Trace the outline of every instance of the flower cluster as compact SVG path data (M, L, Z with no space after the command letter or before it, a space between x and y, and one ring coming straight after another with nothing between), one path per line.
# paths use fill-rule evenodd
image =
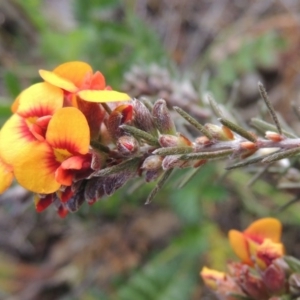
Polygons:
M4 192L11 184L14 176L21 186L36 194L35 201L37 210L41 211L55 201L60 215L64 216L67 210L64 204L68 202L80 186L80 180L87 177L100 168L101 162L98 155L90 146L91 140L97 140L100 136L101 125L105 116L105 111L99 103L126 101L130 99L127 94L114 91L106 85L104 76L99 72L94 73L91 67L83 62L69 62L59 66L52 71L40 70L40 75L44 81L33 85L23 91L17 98L12 106L13 114L1 129L0 136L0 192Z
M228 263L228 273L221 272L204 267L200 274L206 285L222 300L246 299L259 300L292 299L300 293L300 285L298 279L300 274L294 271L299 269L299 262L295 259L284 256L284 245L280 242L281 236L281 224L277 219L271 218L266 218L253 222L247 229L242 232L235 230L230 230L229 235L229 241L234 251L241 261Z
M259 84L260 92L272 116L275 126L259 120L251 120L266 134L264 139L228 119L224 113L209 95L207 99L220 124L201 124L184 110L178 107L172 107L186 122L175 120L164 99L158 99L153 103L145 99L132 99L125 93L118 92L107 86L103 75L99 72L94 73L91 67L83 62L69 62L59 66L52 71L40 70L40 75L44 81L33 85L23 91L11 106L13 114L0 130L0 193L4 192L11 184L14 178L22 186L35 194L35 206L39 213L52 204L57 208L59 215L63 217L69 212L76 212L83 203L92 204L103 197L111 195L130 179L144 176L146 182L158 181L145 203L150 202L176 168L194 168L196 172L199 167L213 160L230 158L230 162L237 160L226 169L232 169L256 163L272 163L280 159L298 155L300 151L300 139L282 129L264 88ZM200 136L195 135L195 129L200 132ZM180 186L187 182L185 177ZM268 149L267 153L262 155L264 149Z

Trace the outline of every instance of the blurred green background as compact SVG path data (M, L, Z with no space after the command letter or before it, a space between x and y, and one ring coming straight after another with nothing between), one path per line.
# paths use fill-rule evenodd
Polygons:
M300 129L290 106L299 99L300 33L297 19L300 9L299 1L226 1L92 0L88 1L74 0L0 0L0 120L1 124L10 116L10 105L19 92L31 84L40 81L38 69L51 69L64 62L74 60L86 61L105 75L108 84L119 90L123 89L136 98L145 95L153 99L164 97L170 106L179 105L197 117L202 122L216 122L210 112L203 96L209 90L221 105L229 108L239 122L246 124L253 115L265 116L258 99L257 82L262 81L267 88L276 108L295 130ZM132 184L123 188L113 196L92 206L84 205L78 213L59 219L53 209L39 215L34 211L31 196L17 186L0 197L0 299L20 300L81 299L159 300L214 299L202 285L198 274L203 265L223 270L227 260L234 259L226 237L227 231L232 228L243 229L255 218L272 215L282 220L285 226L285 240L289 254L300 256L300 237L297 230L300 220L298 202L284 210L279 209L299 194L299 189L275 188L283 179L288 170L278 163L272 172L265 172L263 180L255 181L249 188L248 183L261 168L224 172L225 162L216 162L201 168L182 189L175 188L188 171L178 170L150 205L144 206L145 199L155 184L144 184L135 188Z

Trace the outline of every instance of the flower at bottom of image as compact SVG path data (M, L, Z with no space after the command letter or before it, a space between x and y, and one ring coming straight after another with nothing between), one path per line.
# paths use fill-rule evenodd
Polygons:
M227 273L211 269L204 266L200 273L205 285L216 295L218 299L227 300L241 299L256 300L280 300L299 299L300 293L300 261L293 257L286 256L284 252L284 246L281 242L281 236L282 226L279 220L272 218L263 218L254 222L242 232L235 230L229 230L229 238L230 244L236 255L239 257L240 261L227 263Z

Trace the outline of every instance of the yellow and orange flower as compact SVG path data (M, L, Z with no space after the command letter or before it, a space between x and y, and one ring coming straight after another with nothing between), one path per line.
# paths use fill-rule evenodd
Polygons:
M89 150L90 136L89 128L85 117L77 108L69 107L63 107L63 91L59 88L45 82L33 85L24 91L18 98L18 104L15 108L15 113L4 125L0 133L0 153L1 163L0 174L2 178L6 178L2 185L2 192L8 187L13 173L20 184L29 190L38 193L51 193L55 191L62 185L70 185L72 182L72 171L81 169L90 158L87 154Z
M52 71L40 70L39 72L41 77L47 82L64 90L67 95L78 95L82 100L99 103L104 102L126 101L131 99L127 94L111 90L111 88L107 86L103 74L98 71L94 73L90 65L86 63L78 61L63 63L57 67Z
M230 243L236 255L240 258L242 262L251 266L258 262L258 253L261 253L261 255L264 259L264 263L262 262L262 258L260 258L260 266L264 268L268 259L276 258L282 256L284 251L283 246L280 242L281 236L282 226L279 220L272 218L264 218L254 222L247 228L242 232L235 230L229 230L229 237Z

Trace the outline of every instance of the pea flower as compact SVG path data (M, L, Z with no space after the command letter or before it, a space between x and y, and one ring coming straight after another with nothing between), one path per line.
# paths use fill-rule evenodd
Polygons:
M77 108L71 107L63 107L63 92L60 88L53 86L48 83L38 83L28 88L19 96L16 111L4 125L0 133L0 153L1 163L0 174L2 178L6 178L5 172L10 174L14 174L17 180L22 186L31 191L38 193L51 193L59 189L61 185L71 185L73 176L73 170L79 170L90 161L90 157L87 155L89 150L90 136L88 124L83 114ZM11 180L8 178L3 186L2 190L8 187Z
M45 81L57 87L61 88L64 92L66 104L74 106L81 110L87 119L90 129L92 139L96 140L99 136L99 130L105 115L105 112L102 107L97 104L130 100L130 98L127 94L115 91L114 91L108 86L106 86L105 78L102 73L98 71L94 73L90 65L84 62L78 61L63 63L57 67L53 71L39 70L40 75Z
M276 248L278 255L282 254L283 255L283 246L280 242L281 234L282 227L280 222L276 219L272 218L264 218L254 222L247 228L242 232L235 230L229 230L229 239L231 246L235 253L241 260L242 262L247 264L251 266L256 262L257 255L257 251L266 240L268 240L268 247L270 255L272 256L271 252ZM266 246L262 249L266 250ZM265 251L265 256L268 252ZM278 250L278 248L282 249L282 250Z

